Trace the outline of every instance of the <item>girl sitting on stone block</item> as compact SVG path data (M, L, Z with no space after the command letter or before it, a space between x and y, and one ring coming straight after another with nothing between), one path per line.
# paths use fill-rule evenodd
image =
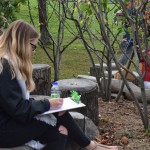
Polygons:
M46 111L60 108L63 103L63 98L58 98L50 99L36 100L29 98L29 92L33 91L35 87L32 77L32 71L31 54L35 51L39 36L38 32L30 25L22 20L17 20L11 24L5 32L1 35L0 40L0 148L11 148L20 146L25 144L30 146L34 146L36 140L40 146L40 147L34 149L53 150L65 150L65 146L67 141L67 137L73 139L82 149L87 150L115 150L119 149L115 146L107 146L96 143L88 138L81 130L68 112L61 112L51 115L45 119L45 117L39 119L38 115Z

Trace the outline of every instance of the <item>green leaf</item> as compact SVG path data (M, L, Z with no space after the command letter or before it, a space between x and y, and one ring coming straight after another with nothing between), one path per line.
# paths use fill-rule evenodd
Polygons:
M89 15L92 15L92 11L93 10L89 9L87 11Z
M116 30L123 32L123 27L121 27Z
M80 9L84 12L88 10L90 6L89 7L88 3L82 3L81 2Z
M119 9L118 8L114 10L114 15Z
M132 28L130 27L129 26L127 30L130 34L132 32Z
M54 2L56 0L51 0L49 1Z
M104 8L107 8L108 0L104 0L102 4Z
M2 21L4 20L2 19L0 24L0 28L6 28L8 24L9 23L16 19L13 12L17 12L15 11L19 12L20 10L20 6L21 4L26 2L26 0L4 0L0 1L0 17L8 18L7 19L7 23Z

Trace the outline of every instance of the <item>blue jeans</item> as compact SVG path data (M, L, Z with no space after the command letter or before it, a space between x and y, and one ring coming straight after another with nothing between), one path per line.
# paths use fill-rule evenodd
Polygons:
M119 61L122 65L126 65L126 64L129 58L130 59L131 58L133 51L133 46L128 46L130 47L123 47L123 52L124 52L121 56Z

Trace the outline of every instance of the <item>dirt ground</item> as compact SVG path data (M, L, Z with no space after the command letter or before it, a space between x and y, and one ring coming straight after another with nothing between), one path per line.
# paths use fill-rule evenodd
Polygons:
M119 146L119 150L150 150L150 137L146 136L146 132L145 131L137 108L134 102L129 101L125 100L120 100L120 101L116 103L114 99L108 102L105 102L101 100L99 100L99 125L100 137L96 138L98 143L99 142L108 145L117 145ZM150 104L147 109L150 110Z

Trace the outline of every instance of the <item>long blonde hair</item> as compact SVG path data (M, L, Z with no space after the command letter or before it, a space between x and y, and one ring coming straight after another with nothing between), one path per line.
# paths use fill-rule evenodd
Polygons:
M3 59L5 55L6 56L8 57L8 61L11 69L12 74L12 78L14 78L18 76L18 72L21 73L22 76L26 83L27 88L29 91L33 91L35 87L35 85L32 76L32 70L31 55L30 44L30 40L38 39L39 38L39 34L38 33L31 25L26 22L22 20L17 20L10 24L9 26L0 37L0 74L3 70L2 61L2 57Z

